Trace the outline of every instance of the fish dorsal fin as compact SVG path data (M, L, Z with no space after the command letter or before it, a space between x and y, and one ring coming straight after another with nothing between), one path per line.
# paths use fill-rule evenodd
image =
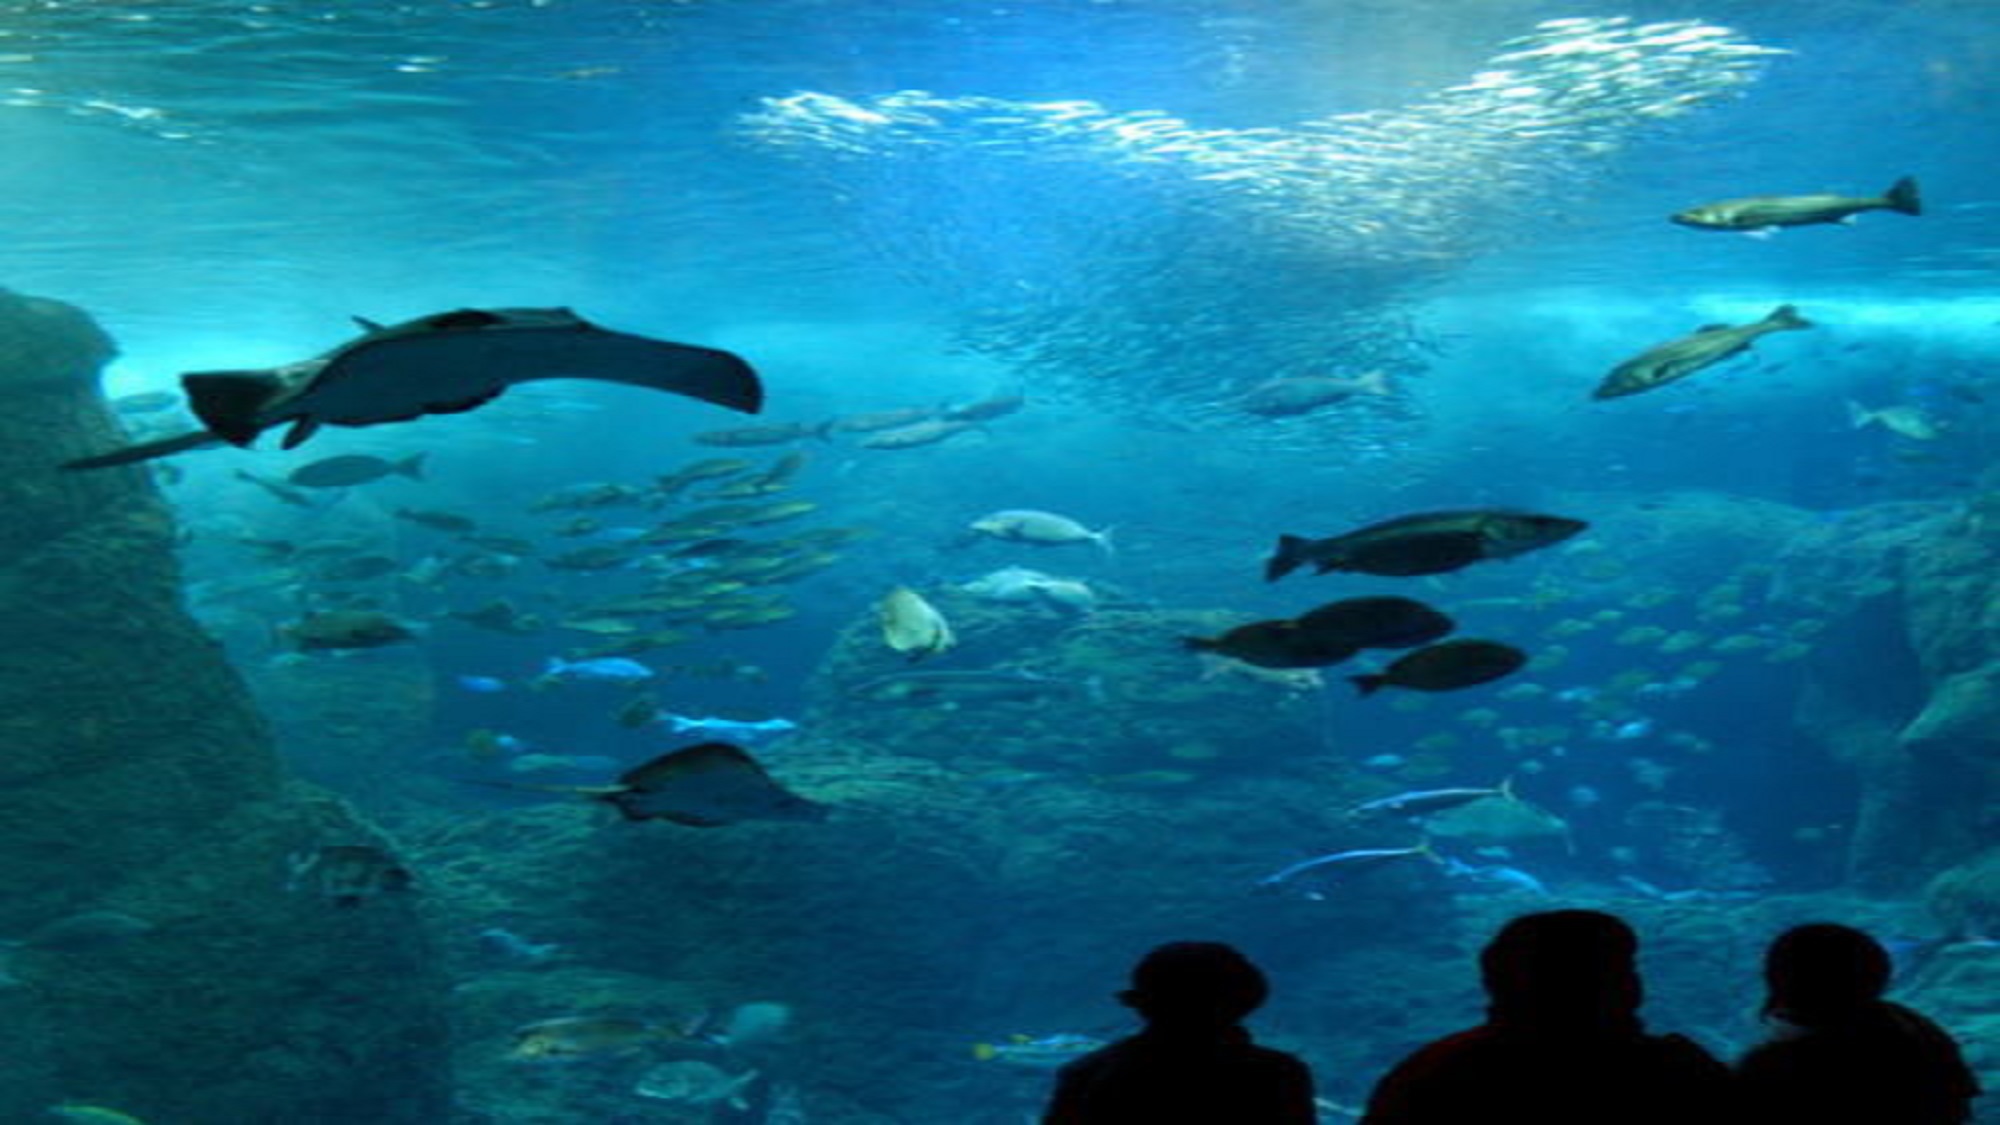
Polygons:
M352 314L351 319L356 325L369 332L379 332L385 330L386 325L368 318Z

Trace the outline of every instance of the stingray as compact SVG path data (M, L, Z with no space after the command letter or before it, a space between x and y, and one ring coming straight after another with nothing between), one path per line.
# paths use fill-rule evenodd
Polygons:
M671 751L622 773L613 784L597 786L545 786L485 781L475 783L510 789L577 794L609 804L628 820L660 819L691 827L713 827L753 820L815 821L826 818L829 806L803 798L780 785L745 751L728 743L710 742Z
M762 408L763 390L757 374L742 358L722 350L664 341L602 328L563 308L460 309L386 326L356 317L363 334L315 358L270 369L187 373L180 378L192 411L206 428L68 462L65 468L84 469L128 464L222 443L247 447L266 429L289 424L281 446L294 449L324 425L359 427L469 411L494 400L513 384L543 379L582 378L647 387L754 414Z

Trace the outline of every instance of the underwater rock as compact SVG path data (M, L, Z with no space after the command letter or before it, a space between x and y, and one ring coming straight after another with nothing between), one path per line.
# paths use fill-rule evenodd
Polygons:
M1966 608L1994 605L2000 596L1999 539L1973 505L1894 503L1844 513L1795 538L1784 553L1773 591L1778 602L1825 617L1827 627L1814 643L1797 718L1803 732L1856 771L1862 792L1847 866L1857 884L1874 891L1911 890L1932 873L1968 858L1992 831L1980 821L2000 791L2000 666L2000 618Z
M148 1120L432 1122L447 1114L440 988L410 902L379 900L346 912L284 890L284 856L303 847L369 841L373 834L343 807L287 781L240 679L183 608L172 518L144 468L61 474L57 464L120 440L94 384L114 345L83 312L60 303L0 291L0 500L9 516L0 527L0 726L7 748L0 772L0 937L28 934L56 920L100 910L142 919L153 928L91 949L20 949L7 966L18 987L0 990L17 1041L37 1047L0 1058L0 1120L27 1121L79 1091Z

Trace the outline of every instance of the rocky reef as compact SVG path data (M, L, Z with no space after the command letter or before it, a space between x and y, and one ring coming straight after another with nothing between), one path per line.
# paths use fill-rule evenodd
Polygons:
M1830 623L1806 666L1809 678L1799 704L1799 725L1834 760L1857 772L1861 802L1849 855L1849 876L1864 890L1912 892L1934 873L1970 859L1993 839L1995 802L2000 800L2000 566L2000 492L1959 504L1884 504L1847 513L1791 541L1778 576L1784 602L1809 609Z
M436 1123L447 1111L442 983L410 895L388 894L353 902L304 866L328 846L388 859L373 831L336 800L288 779L244 687L218 647L182 607L174 522L143 468L64 473L55 466L122 440L95 390L99 371L115 352L109 337L80 310L52 301L0 292L0 416L8 420L0 451L0 612L8 643L0 649L0 714L8 752L0 763L0 935L13 940L0 1005L18 1046L0 1060L0 1120L34 1121L54 1102L93 1103L155 1121Z

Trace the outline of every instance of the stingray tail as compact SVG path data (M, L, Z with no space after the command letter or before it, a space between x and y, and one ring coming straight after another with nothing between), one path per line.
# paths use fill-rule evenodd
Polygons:
M60 467L66 470L85 470L128 465L219 444L220 440L215 435L204 430L133 444L103 453L64 462Z

